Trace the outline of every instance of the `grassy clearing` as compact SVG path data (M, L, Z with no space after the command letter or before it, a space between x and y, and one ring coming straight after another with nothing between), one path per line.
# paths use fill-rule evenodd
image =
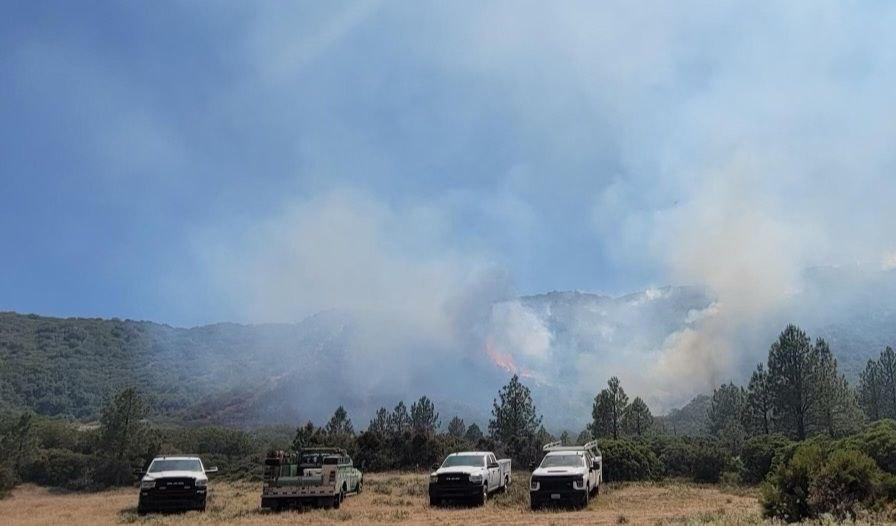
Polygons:
M99 493L63 493L33 486L20 487L8 498L0 502L0 516L4 525L65 524L69 525L120 524L174 525L193 524L239 524L243 525L300 524L468 524L475 523L498 524L644 524L661 526L719 524L734 526L762 524L756 497L752 491L731 491L718 486L704 486L678 482L610 485L585 511L547 510L532 513L528 508L527 473L515 473L515 482L507 493L493 496L484 509L461 507L429 508L426 490L427 478L425 474L388 473L367 475L364 493L348 498L340 510L311 510L273 514L259 510L260 487L258 483L241 482L213 484L208 510L205 514L195 513L140 517L136 515L136 489L121 489Z

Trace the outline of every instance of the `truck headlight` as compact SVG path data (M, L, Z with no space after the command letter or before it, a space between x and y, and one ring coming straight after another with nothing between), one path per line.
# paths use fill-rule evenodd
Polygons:
M538 491L540 488L540 483L534 479L530 481L530 490L533 491Z
M205 479L196 479L195 484L196 488L206 487L209 480Z
M429 479L430 483L437 483L438 481L438 475L436 474L430 474Z
M585 489L586 485L585 484L584 476L583 475L580 479L576 480L573 481L573 485L574 489L576 489L580 490Z
M151 489L155 488L155 484L156 484L155 480L142 480L140 484L140 488L143 489Z
M469 479L471 483L476 484L481 484L483 481L483 475L481 474L472 474L474 475L470 475Z

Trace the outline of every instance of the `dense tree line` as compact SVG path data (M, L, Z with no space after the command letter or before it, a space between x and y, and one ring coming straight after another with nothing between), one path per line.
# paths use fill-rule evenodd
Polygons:
M733 453L738 453L746 439L752 436L779 433L796 440L803 440L812 435L823 434L832 437L840 437L856 432L866 419L856 395L841 372L828 344L821 338L813 343L805 332L790 324L770 347L767 362L758 364L745 388L729 382L714 390L707 416L707 429L710 435L717 438Z
M647 405L641 398L637 397L630 403L627 395L622 387L618 378L614 376L609 379L607 388L602 389L594 399L592 414L592 422L587 429L593 437L610 437L617 440L624 435L642 436L652 430L654 425L654 419Z

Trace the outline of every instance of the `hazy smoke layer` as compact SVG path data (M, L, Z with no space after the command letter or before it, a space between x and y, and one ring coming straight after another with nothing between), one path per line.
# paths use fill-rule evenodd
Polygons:
M210 233L213 250L207 256L218 283L226 283L232 301L243 305L243 313L254 321L297 321L326 308L344 314L347 326L349 360L339 366L349 367L348 376L353 382L350 392L385 391L398 396L427 389L418 383L424 373L436 372L444 362L484 361L480 344L485 316L493 302L508 298L510 288L505 276L493 267L486 255L453 252L439 236L444 220L439 211L423 206L399 210L385 206L357 193L337 192L320 198L298 203L243 232Z
M324 308L351 311L360 325L354 343L356 375L367 385L414 389L416 374L459 359L488 360L549 387L568 377L586 400L614 373L632 390L667 408L728 379L742 379L744 366L764 354L771 333L766 323L787 318L808 267L829 266L896 267L894 149L896 133L896 41L894 5L823 2L778 4L679 2L670 8L619 3L494 3L481 9L422 12L413 7L367 5L342 16L307 46L297 45L289 28L288 17L258 16L247 54L258 63L259 83L279 86L273 93L287 96L331 48L351 55L351 32L383 27L401 34L403 57L396 66L393 50L369 50L380 68L415 67L421 76L464 88L464 92L432 93L435 100L468 116L461 127L430 137L439 146L400 179L391 176L395 159L415 152L356 136L349 116L300 144L304 166L314 171L364 172L371 183L343 192L320 180L307 197L294 200L259 223L204 234L214 279L252 320L295 320ZM617 305L606 316L570 318L578 344L563 340L563 363L558 362L560 340L544 307L512 299L509 277L567 268L570 251L545 259L542 253L557 248L549 241L587 223L589 249L599 251L614 264L594 272L614 271L630 290L669 283L707 286L711 301L689 305L683 318L668 326ZM462 180L438 195L399 190L438 165L438 176L454 182L444 159L463 159L471 152L495 166L485 182ZM474 116L487 108L493 120L511 124L512 138L495 139ZM665 298L660 289L627 299L631 308ZM485 145L502 144L501 155L458 138L468 131ZM350 162L335 145L347 141L363 162ZM598 313L607 306L596 300L588 308ZM811 305L790 312L809 316ZM588 341L602 342L598 353Z

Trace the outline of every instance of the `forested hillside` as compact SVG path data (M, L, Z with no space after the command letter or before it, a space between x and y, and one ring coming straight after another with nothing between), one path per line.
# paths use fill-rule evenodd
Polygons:
M557 292L495 303L484 319L467 320L473 327L463 349L432 350L424 346L389 363L388 344L379 345L379 356L368 351L377 345L350 314L330 311L314 315L298 323L250 325L223 323L187 329L143 321L47 317L0 312L0 409L30 409L42 415L94 419L112 394L132 385L148 398L153 414L180 421L235 425L275 424L302 419L322 420L340 404L365 419L397 397L427 394L442 406L471 421L485 422L483 409L495 389L513 372L532 379L532 388L546 413L545 425L554 430L581 428L594 396L594 375L616 375L632 385L631 371L652 360L671 334L696 327L693 320L714 309L712 296L700 287L667 287L616 298L576 292ZM839 269L816 269L808 273L805 289L792 298L784 312L740 328L747 337L733 343L741 362L719 381L747 382L753 365L783 326L793 321L827 341L848 381L855 385L869 358L876 358L886 346L896 344L896 309L890 303L896 288L896 272L862 273ZM692 397L717 387L697 378L683 386L681 396L672 401L645 390L644 399L659 412L672 411L662 422L672 432L692 435L701 431L706 399ZM374 379L366 367L378 363L379 375ZM441 381L449 374L462 381Z
M223 323L186 330L148 322L75 318L63 319L0 312L0 403L7 408L29 408L44 415L66 415L78 418L94 418L111 395L127 386L134 386L149 396L154 412L173 415L202 404L209 404L221 411L229 392L269 383L287 356L302 363L306 370L315 368L315 352L321 348L338 349L339 327L322 318L312 318L301 324L247 326ZM239 395L242 404L246 397Z

